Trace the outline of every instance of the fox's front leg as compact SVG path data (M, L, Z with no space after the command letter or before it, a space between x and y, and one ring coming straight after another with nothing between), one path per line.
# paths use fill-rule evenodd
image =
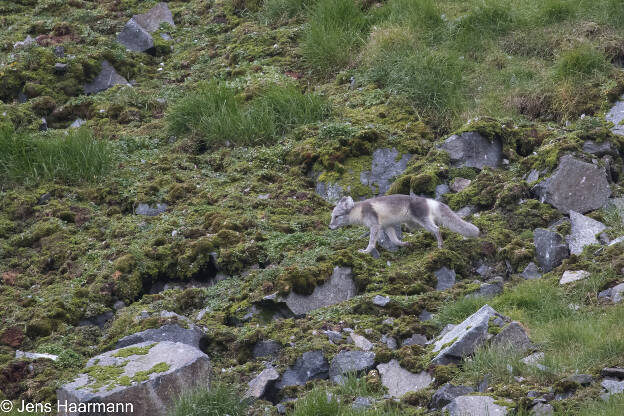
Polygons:
M359 252L364 253L370 253L375 249L379 234L381 230L381 226L375 225L370 228L369 235L370 233L369 242L367 248L358 250Z

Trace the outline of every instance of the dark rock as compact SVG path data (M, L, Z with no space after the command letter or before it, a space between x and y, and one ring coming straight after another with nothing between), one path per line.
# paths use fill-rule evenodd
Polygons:
M511 349L518 352L525 353L534 348L533 344L530 340L523 326L518 322L515 321L504 327L491 341L492 346L493 345Z
M52 195L49 193L44 193L44 194L40 196L37 203L39 204L37 205L43 205L48 203L51 199Z
M428 341L426 337L420 334L413 334L412 336L402 341L401 346L405 346L418 345L422 346L426 345Z
M570 253L576 255L581 254L585 246L599 243L595 236L605 230L606 226L600 222L578 213L574 211L570 211L571 233L567 237Z
M485 393L487 390L489 386L489 376L487 375L486 374L481 382L480 381L477 387L477 391L480 393Z
M493 167L498 167L502 162L502 145L501 141L497 139L490 141L476 132L466 132L459 135L453 135L444 141L440 148L448 153L453 167L474 167L480 169L486 166Z
M386 296L376 295L373 299L373 304L377 306L384 307L390 302L390 298Z
M570 211L575 211L581 214L601 208L606 204L611 191L607 180L607 176L604 168L579 160L570 155L562 156L558 166L553 175L533 187L533 191L539 198L541 202L548 203L567 215Z
M58 74L64 74L68 71L67 70L68 65L64 63L56 63L54 67L55 72Z
M135 211L135 215L154 216L159 215L167 210L168 204L164 203L160 203L156 204L156 207L151 207L147 204L143 203L139 203Z
M108 89L116 85L125 85L130 86L126 79L117 73L113 66L108 61L104 60L102 63L102 68L100 72L96 77L93 82L84 85L84 90L86 94L94 94Z
M28 100L28 98L21 90L18 94L17 99L18 103L22 104L27 102Z
M279 379L279 374L274 368L270 367L265 369L252 380L248 384L248 389L244 396L246 398L252 398L259 399L264 397L265 393L270 390L275 381Z
M59 58L64 58L65 54L65 48L61 45L57 45L59 46L55 46L53 50L54 55Z
M334 331L325 331L325 333L330 341L331 342L335 344L342 344L346 342L346 341L341 333Z
M602 377L609 377L621 379L624 379L624 368L603 368L600 373Z
M323 284L316 287L311 295L300 295L292 292L285 298L285 303L295 316L302 316L313 310L332 305L350 299L356 295L356 288L355 283L352 278L352 273L351 268L343 267L335 267L332 276Z
M378 244L385 249L392 252L396 251L400 248L390 240L385 231L381 230L380 237L378 240ZM402 231L400 225L394 225L395 233L400 241L402 238Z
M110 310L106 312L90 318L81 320L77 326L96 326L100 328L104 327L106 323L113 319L114 315Z
M309 381L315 379L327 379L329 375L329 365L322 352L323 351L308 351L298 358L294 365L286 370L279 381L275 385L277 389L281 390L285 387L297 385L303 385Z
M384 344L390 349L393 350L397 349L398 345L396 339L390 336L386 335L382 335L380 341Z
M334 382L339 382L343 375L351 373L361 374L373 368L375 360L375 353L362 351L350 351L342 350L332 360L329 370L329 377Z
M613 287L600 292L598 295L599 298L607 300L612 303L616 304L622 301L624 293L624 283L621 283Z
M440 409L445 406L457 397L469 394L474 392L474 389L472 387L460 385L456 386L449 383L446 383L437 390L432 397L431 404L434 409Z
M432 313L425 310L423 310L419 315L419 320L422 321L428 321L432 319L433 315Z
M504 322L508 319L497 313L493 308L486 304L476 312L442 336L439 336L434 343L433 351L438 353L432 361L435 364L442 365L459 362L465 357L471 354L493 336L488 332L490 321L498 317Z
M260 341L254 346L252 354L254 358L267 357L274 358L278 357L280 352L282 348L280 343L276 341L272 340L267 340L265 341Z
M526 267L522 273L519 275L523 278L528 280L537 279L541 278L542 275L539 270L536 264L532 262L530 262Z
M117 349L127 347L131 345L147 342L157 342L166 341L177 342L195 347L204 351L208 344L209 340L205 333L193 325L190 329L186 329L176 324L167 324L157 328L149 329L121 338L114 347Z
M415 392L428 387L433 382L433 378L425 371L415 374L401 367L398 361L394 359L385 364L380 364L376 367L381 377L381 381L384 386L388 388L389 396L396 397L400 397L409 392Z
M454 399L448 405L443 408L443 412L447 411L449 416L503 416L507 415L508 411L506 406L495 404L495 399L488 396L459 396Z
M534 230L534 242L537 260L544 272L549 272L553 269L561 264L563 260L569 256L568 246L560 235L546 229L539 228Z
M167 408L183 393L200 386L208 385L210 381L211 365L207 355L195 348L185 344L165 341L153 344L149 342L135 345L139 347L150 347L146 354L125 356L119 354L120 350L113 350L90 359L86 366L87 370L96 365L105 369L117 368L123 372L102 385L96 385L97 381L86 373L81 374L73 381L62 386L57 392L57 399L62 403L89 403L132 404L132 412L113 411L113 413L131 413L136 416L167 416ZM59 415L65 416L76 414L60 408ZM127 383L134 377L140 377L135 383ZM104 412L82 414L104 414Z
M470 297L479 297L490 298L502 293L503 289L502 283L496 282L494 283L482 283L479 290L466 296Z
M455 271L446 267L442 267L434 272L434 274L437 280L436 291L441 291L452 288L456 281L456 275Z
M397 160L400 152L394 148L382 148L374 151L372 157L372 162L371 171L360 172L360 181L361 183L370 187L374 195L384 195L389 189L394 178L403 172L412 156L411 154L403 154L401 158Z
M617 156L618 152L614 149L609 141L606 141L599 143L589 140L584 142L583 147L583 151L601 157L607 155L612 155Z

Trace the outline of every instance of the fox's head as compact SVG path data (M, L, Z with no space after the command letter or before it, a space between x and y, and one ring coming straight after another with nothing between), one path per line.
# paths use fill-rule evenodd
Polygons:
M354 207L354 203L353 199L349 196L340 199L335 207L332 212L332 217L329 226L332 230L340 227L346 225L350 224L349 218L349 214Z

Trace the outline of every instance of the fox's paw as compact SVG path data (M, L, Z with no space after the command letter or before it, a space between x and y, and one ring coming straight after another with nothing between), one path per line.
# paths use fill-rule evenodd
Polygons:
M360 253L367 254L371 252L366 249L359 249L358 252Z

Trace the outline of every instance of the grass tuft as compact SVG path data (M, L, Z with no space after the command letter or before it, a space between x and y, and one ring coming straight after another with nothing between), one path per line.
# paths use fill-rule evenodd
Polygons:
M609 67L606 58L603 53L594 48L589 45L584 44L566 51L561 54L555 66L555 78L560 79L569 79L576 80L585 79L596 75L603 74L607 71Z
M93 181L107 172L113 162L113 152L111 146L105 141L95 139L91 131L85 128L69 130L66 135L62 134L31 135L24 133L15 132L11 126L0 126L0 176L7 179L11 183L31 184L44 180L56 180L69 184L73 184L84 181Z
M246 416L249 404L247 400L241 400L241 398L233 388L221 383L215 383L209 388L203 387L184 394L177 400L169 412L169 416Z

